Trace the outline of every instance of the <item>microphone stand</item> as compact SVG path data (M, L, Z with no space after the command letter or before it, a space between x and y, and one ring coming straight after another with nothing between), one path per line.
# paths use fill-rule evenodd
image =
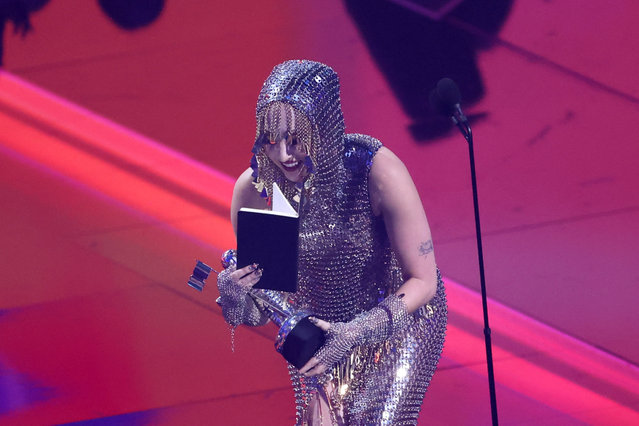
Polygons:
M472 186L478 255L481 289L482 304L483 310L484 330L487 364L489 386L491 407L492 424L498 426L498 420L493 362L491 336L491 330L489 326L486 287L485 281L484 266L478 199L472 131L467 119L460 108L459 104L455 104L455 114L451 118L453 122L459 129L468 143Z

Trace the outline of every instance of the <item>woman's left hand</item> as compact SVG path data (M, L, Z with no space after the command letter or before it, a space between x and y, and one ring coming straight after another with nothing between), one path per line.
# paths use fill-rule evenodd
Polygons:
M322 349L328 345L330 339L328 331L331 327L331 324L327 322L317 318L311 317L310 319L312 323L324 331L325 335L327 336L327 340L324 345L299 371L303 374L307 376L312 376L316 375L321 374L329 367L320 362L317 356Z
M349 327L350 323L330 323L316 318L312 318L312 322L324 331L326 336L326 342L316 353L299 371L306 376L315 376L323 373L329 368L342 359L350 349L356 345L357 339L356 333Z

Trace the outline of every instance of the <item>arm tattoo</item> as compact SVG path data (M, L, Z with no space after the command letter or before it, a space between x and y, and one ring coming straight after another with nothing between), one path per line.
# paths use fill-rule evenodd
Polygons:
M427 240L429 241L421 242L418 249L419 251L419 255L422 256L426 256L433 251L433 247L432 240Z

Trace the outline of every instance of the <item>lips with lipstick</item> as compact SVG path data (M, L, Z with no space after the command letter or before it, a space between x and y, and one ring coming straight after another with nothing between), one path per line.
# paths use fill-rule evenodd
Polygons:
M300 182L306 175L308 171L304 161L296 159L292 159L285 162L279 162L279 167L284 173L287 178L288 179L294 182Z
M291 160L293 161L281 162L280 163L286 171L293 172L300 170L303 166L304 165L302 161L296 160Z

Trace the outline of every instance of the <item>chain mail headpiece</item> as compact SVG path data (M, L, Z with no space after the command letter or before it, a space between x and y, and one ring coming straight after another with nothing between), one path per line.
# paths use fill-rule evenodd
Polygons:
M256 111L256 140L252 150L254 155L251 161L255 186L265 199L272 197L272 185L275 181L295 207L299 200L299 194L303 185L306 195L313 197L330 196L334 182L339 182L344 171L342 159L344 150L344 123L341 108L338 77L334 70L321 63L305 60L290 60L276 66L266 80L259 94ZM264 147L283 119L287 119L287 129L291 128L291 121L295 119L295 133L307 156L304 162L308 175L304 182L297 184L286 179L280 169L269 159L264 151Z

